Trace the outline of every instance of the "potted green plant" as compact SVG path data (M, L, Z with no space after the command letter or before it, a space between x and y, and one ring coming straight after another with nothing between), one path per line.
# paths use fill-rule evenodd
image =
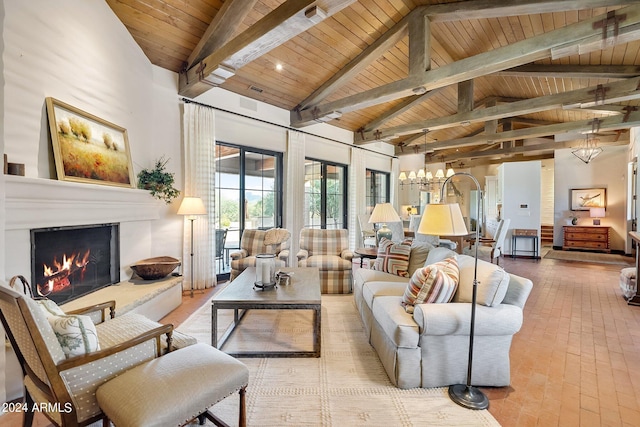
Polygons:
M174 181L174 174L166 171L166 164L169 162L162 157L156 161L153 168L141 170L138 174L138 188L149 190L152 196L168 204L180 195L180 191L173 187Z

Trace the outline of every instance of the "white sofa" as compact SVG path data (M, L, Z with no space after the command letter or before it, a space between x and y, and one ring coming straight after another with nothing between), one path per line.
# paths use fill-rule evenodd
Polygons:
M427 388L466 383L471 307L471 301L474 258L440 247L429 250L424 266L456 255L460 269L460 282L452 302L441 304L416 304L413 314L408 314L402 304L403 296L410 278L368 269L357 269L354 275L354 299L362 319L371 344L375 349L392 383L402 389L420 387ZM476 310L472 384L478 386L507 386L510 382L510 366L509 351L513 335L520 330L523 320L523 307L533 286L531 280L504 272L499 266L478 260L478 302L488 303L494 306L478 304ZM411 259L415 255L412 248Z

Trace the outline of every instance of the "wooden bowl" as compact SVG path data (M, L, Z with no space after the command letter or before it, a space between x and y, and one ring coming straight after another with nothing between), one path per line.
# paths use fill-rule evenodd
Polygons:
M162 257L157 257L141 260L130 266L134 272L144 280L157 280L165 277L181 264L178 259L166 256L160 256Z

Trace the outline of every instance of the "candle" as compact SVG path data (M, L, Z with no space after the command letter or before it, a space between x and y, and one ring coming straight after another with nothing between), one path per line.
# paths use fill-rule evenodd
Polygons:
M261 275L263 284L269 284L270 282L270 266L268 262L265 262L262 266L262 271Z
M256 279L257 281L261 280L263 276L263 272L264 268L265 267L263 263L259 261L257 261L256 266Z

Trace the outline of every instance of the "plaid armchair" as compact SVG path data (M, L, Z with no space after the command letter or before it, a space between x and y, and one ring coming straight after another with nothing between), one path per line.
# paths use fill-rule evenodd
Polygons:
M289 254L288 245L291 233L284 229L278 228L274 228L269 230L245 229L242 235L240 245L240 251L231 253L231 268L230 281L242 273L246 268L255 266L256 260L256 255L264 253L275 254L277 258L276 263L277 267L282 267L287 266Z
M353 252L349 251L348 230L344 229L315 229L305 228L300 231L300 250L297 255L298 267L315 267L319 269L322 293L350 293L352 289L352 262Z

